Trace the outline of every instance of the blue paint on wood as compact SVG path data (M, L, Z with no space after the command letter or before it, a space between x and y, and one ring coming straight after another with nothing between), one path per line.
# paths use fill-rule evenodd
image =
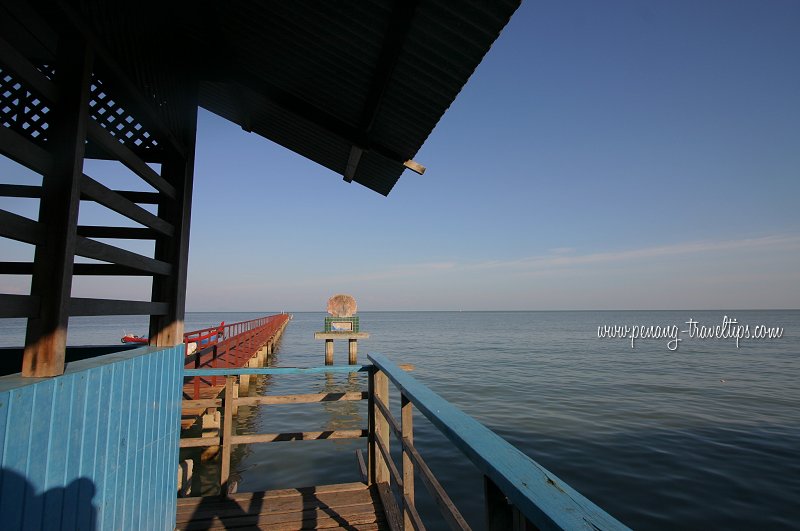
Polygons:
M300 374L335 373L367 372L371 369L370 365L335 365L330 366L303 368L281 367L247 368L207 369L184 369L184 377L205 376L247 375L277 375Z
M0 509L3 529L31 528L58 529L173 529L175 524L177 449L180 420L180 400L183 381L183 346L164 349L143 348L68 364L66 374L53 379L24 379L16 374L0 378Z
M539 529L625 530L625 526L539 464L483 425L426 387L382 355L372 354L367 357L380 370L406 395L420 412L450 440L452 444L468 457L485 476L489 477L514 505Z

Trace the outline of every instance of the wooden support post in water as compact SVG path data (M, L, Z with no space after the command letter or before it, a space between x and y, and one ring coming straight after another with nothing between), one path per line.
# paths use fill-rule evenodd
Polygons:
M333 365L334 361L334 343L333 339L325 339L325 365Z
M414 529L413 521L411 515L409 504L415 504L414 480L414 464L407 450L403 446L402 457L403 497L402 503L403 511L404 529ZM403 440L413 445L413 405L404 394L401 393L401 433Z
M358 339L349 338L349 342L348 359L348 364L353 365L357 364Z
M220 496L227 497L229 492L229 485L231 450L232 424L233 411L236 406L236 401L234 395L234 388L236 384L236 376L227 376L224 397L223 407L224 407L221 443L222 448L220 480L221 488Z

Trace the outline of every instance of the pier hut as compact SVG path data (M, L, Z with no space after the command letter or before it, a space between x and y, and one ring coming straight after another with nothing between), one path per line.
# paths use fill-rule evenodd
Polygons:
M0 154L38 176L31 183L0 181L0 237L23 245L26 251L0 258L0 274L23 280L16 291L0 294L0 318L24 318L25 344L1 352L5 375L0 380L0 518L4 529L166 529L223 526L383 528L422 528L413 501L413 475L416 470L457 529L465 525L414 448L411 433L411 404L429 417L486 476L487 521L495 530L515 526L613 528L616 522L561 482L451 409L380 356L360 369L372 374L370 387L356 397L235 397L234 386L240 376L279 370L261 367L185 368L184 320L197 119L201 107L319 164L321 170L387 196L404 171L425 172L414 156L517 8L516 1L251 2L135 2L4 0L0 5ZM358 436L369 440L364 482L358 485L305 486L292 491L233 495L222 485L221 497L177 502L176 470L185 378L225 377L222 397L192 397L194 407L224 407L219 444L225 459L232 444ZM230 432L232 409L241 404L331 400L368 399L372 413L369 427L357 433L298 432L244 437ZM149 316L149 346L130 350L117 348L77 349L66 345L71 316L142 315ZM147 301L77 297L73 292L75 278L140 276L153 281ZM87 175L85 160L106 160L141 180L149 191L124 190L105 175ZM85 222L80 211L89 202L119 214L120 223L101 227ZM389 380L403 392L402 426L386 411ZM390 463L388 436L398 434L403 453L402 472ZM18 210L5 206L14 200L33 201L36 207ZM143 255L135 241L151 242L152 252Z

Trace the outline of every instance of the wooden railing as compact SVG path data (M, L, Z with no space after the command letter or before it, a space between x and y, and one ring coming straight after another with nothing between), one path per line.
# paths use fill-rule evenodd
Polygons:
M375 368L371 373L376 431L375 438L379 452L371 452L371 461L376 478L385 478L388 473L400 488L404 529L419 529L421 525L415 508L412 476L416 471L433 496L450 527L454 529L470 529L413 444L412 407L416 407L484 476L487 529L496 530L536 528L541 529L577 529L598 530L627 529L624 525L573 489L549 471L473 418L463 412L403 371L383 355L368 355ZM401 423L395 421L389 410L388 384L390 380L401 393ZM402 466L399 472L389 457L389 432L395 435L402 446Z
M273 367L226 369L188 369L184 371L185 376L197 379L221 377L225 377L225 388L223 398L209 399L183 400L183 408L222 408L222 427L219 437L180 438L180 448L221 446L220 473L220 485L221 493L229 492L231 445L241 444L328 439L348 439L368 437L369 429L313 431L305 431L282 433L268 433L240 435L232 433L232 416L239 406L249 406L310 403L363 400L368 398L368 392L348 392L240 397L236 396L235 391L237 376L246 375L290 375L342 372L351 373L369 371L369 366L333 366L314 368L277 368Z
M216 368L240 368L254 356L256 352L274 339L279 332L289 321L289 314L278 314L252 320L228 324L223 323L219 326L194 331L184 334L184 343L186 347L185 367L193 369ZM222 379L217 376L205 377L193 377L191 399L201 399L200 392L203 387L214 387L223 383ZM191 352L190 345L195 345L195 350Z
M235 444L324 439L367 438L368 456L366 463L359 452L359 460L364 481L377 485L390 528L394 530L426 529L415 502L414 477L421 479L450 527L457 530L471 529L414 444L413 409L418 410L483 474L487 530L555 529L622 530L625 526L540 465L483 425L448 402L406 373L407 367L396 366L383 355L368 355L372 365L331 366L311 368L254 368L185 370L185 376L201 377L226 376L224 399L184 401L185 407L223 407L224 411L220 437L188 438L180 439L181 448L221 445L221 487L223 494L229 487L231 446ZM366 429L236 435L231 430L233 412L238 406L359 400L368 399L368 425ZM368 392L329 393L279 396L235 397L236 375L318 374L335 372L368 372ZM400 391L400 421L396 420L389 409L389 382ZM399 468L392 459L390 451L390 435L394 435L402 450L402 461ZM392 491L391 484L396 486L397 496Z

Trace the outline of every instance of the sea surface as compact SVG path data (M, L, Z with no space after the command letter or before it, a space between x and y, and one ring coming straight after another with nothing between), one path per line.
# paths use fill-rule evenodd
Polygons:
M359 342L359 362L367 362L367 353L380 352L398 363L414 364L413 376L480 421L624 523L636 529L798 529L800 525L800 311L717 311L454 312L360 312L361 328L372 336ZM240 492L359 480L355 451L367 445L359 440L276 443L239 447L234 454L234 474ZM483 527L481 475L418 411L414 419L416 446L465 517L477 530ZM238 422L240 433L366 428L366 403L350 402L241 408ZM739 323L784 328L781 339L740 339L738 349L734 338L691 338L683 332L677 350L670 350L670 338L635 340L598 338L599 325L658 325L687 331L689 319L706 326L721 326L726 315ZM324 313L294 313L273 359L276 366L322 366L324 343L313 339L313 333L322 329ZM363 374L259 377L256 392L272 394L305 393L367 389ZM118 341L123 332L145 333L147 321L141 317L73 318L69 338L70 344L106 344ZM262 316L266 314L192 313L187 316L187 330ZM19 345L24 330L22 321L2 320L1 345ZM435 518L437 511L421 480L415 485L421 512ZM336 364L347 362L347 342L336 342ZM398 414L397 391L390 386L393 413ZM442 520L433 520L431 529L445 528Z

